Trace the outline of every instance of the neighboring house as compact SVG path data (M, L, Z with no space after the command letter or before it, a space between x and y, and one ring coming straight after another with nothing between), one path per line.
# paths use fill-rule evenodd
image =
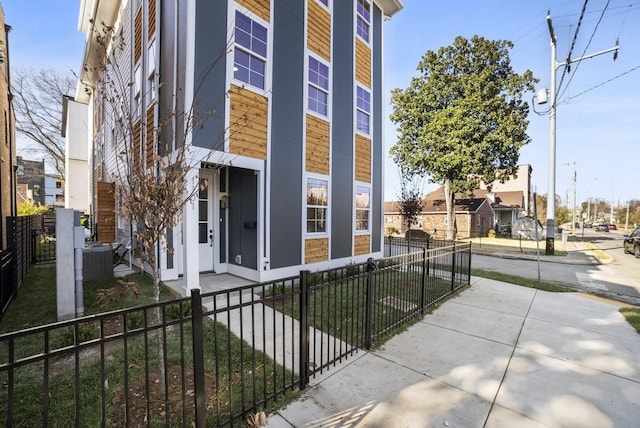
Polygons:
M129 101L141 120L134 125L136 154L143 163L156 153L154 130L159 114L177 101L187 111L193 104L213 114L189 137L192 155L201 160L197 175L199 190L196 201L185 206L181 226L170 233L159 257L162 280L184 276L187 288L198 288L200 272L225 272L260 281L296 274L302 269L323 269L382 256L383 224L383 23L403 7L402 0L191 0L182 2L149 0L112 1L81 0L79 28L87 34L84 62L97 66L93 23L104 23L120 31L128 42L123 60L129 64L132 83ZM118 133L94 89L97 78L83 68L75 101L88 105L88 115L73 115L69 120L86 120L92 152L91 162L91 201L101 241L121 241L133 233L115 205L113 180Z
M45 195L45 161L36 161L23 159L21 156L17 156L17 184L26 184L28 197L41 206L46 204Z
M5 24L4 11L0 3L0 218L0 250L7 249L6 218L16 215L16 180L15 176L16 158L15 135L15 121L13 108L11 100L9 46L9 39L8 34L12 27Z
M498 234L511 235L513 226L519 218L532 216L531 167L528 165L519 165L516 177L512 177L503 184L496 180L491 187L491 191L487 191L487 186L481 182L480 189L474 190L471 195L455 194L455 205L457 236L463 238L468 237L485 236L490 229L494 229ZM426 195L422 202L422 210L413 228L417 227L437 236L444 236L445 232L453 226L447 224L444 191L442 186L436 190ZM400 214L400 206L398 202L385 202L385 232L390 233L392 228L396 233L405 233L407 228Z
M45 185L44 189L45 195L45 204L51 208L56 208L58 207L63 208L65 204L64 191L64 181L62 178L50 175L45 175Z
M89 157L93 147L87 144L88 136L87 120L81 120L88 117L88 104L76 101L73 97L63 96L62 136L65 140L65 158L64 207L80 211L88 214L90 210L89 198L90 190Z

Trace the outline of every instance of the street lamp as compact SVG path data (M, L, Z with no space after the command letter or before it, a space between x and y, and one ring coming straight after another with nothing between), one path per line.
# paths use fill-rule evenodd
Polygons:
M568 66L572 63L576 63L599 55L614 51L614 61L616 58L619 47L618 40L616 40L616 45L612 48L601 51L574 59L569 58L564 62L558 62L556 59L556 39L549 9L546 19L548 26L550 36L551 54L551 75L549 95L550 111L550 117L549 170L547 204L546 235L545 255L554 255L555 217L555 200L556 156L556 72L561 66ZM539 100L540 105L546 103L546 96L543 100Z

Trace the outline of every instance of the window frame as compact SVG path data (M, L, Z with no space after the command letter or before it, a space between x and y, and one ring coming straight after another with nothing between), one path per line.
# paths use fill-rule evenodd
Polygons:
M320 236L325 236L329 235L330 196L330 180L328 176L307 174L305 177L304 196L304 232L305 235ZM326 204L309 204L309 190L311 181L323 182L326 190ZM323 219L318 219L317 217L311 218L309 216L309 209L319 210L320 209L324 210L325 214ZM323 222L324 222L324 230L318 230L317 224ZM315 226L313 230L309 230L309 221L313 221Z
M355 117L356 121L356 128L357 132L365 136L370 137L371 135L371 92L364 87L360 85L356 85L356 113ZM363 96L362 100L367 102L368 110L367 110L360 106L360 100L359 91L362 91L369 98L365 101ZM360 114L367 116L367 123L366 130L361 129L360 120Z
M234 9L231 13L234 21L233 32L233 58L230 62L232 67L231 74L234 81L241 86L246 85L252 88L263 91L269 86L268 82L268 73L270 38L270 26L257 17L249 15L238 9ZM261 77L262 77L262 87L253 82L251 78L253 73L260 76L260 73L252 69L252 60L259 61L263 65ZM245 46L237 40L236 31L241 31L249 37L249 41L250 47ZM238 15L249 21L251 28L250 33L238 26ZM254 39L265 44L264 55L253 49L253 45ZM248 67L238 63L236 56L238 51L248 57ZM264 41L254 36L254 24L265 31ZM244 68L248 74L247 81L243 80L238 74L240 67Z
M357 182L354 187L354 198L355 218L355 222L354 229L357 234L366 234L371 233L371 195L372 189L370 184L366 183ZM366 192L368 196L366 201L368 206L364 207L358 206L359 202L358 199L358 195ZM362 228L362 219L358 215L359 212L366 212L366 228Z
M314 55L308 54L307 59L307 111L324 119L328 119L330 116L330 107L331 103L330 99L331 87L331 69L330 65ZM310 106L311 88L322 93L326 96L325 112L323 112L316 110ZM318 63L318 71L317 73L319 78L325 78L325 77L320 74L322 67L326 68L327 75L326 75L326 82L327 80L326 88L324 88L318 84L311 81L311 68L312 60ZM316 103L319 103L316 98Z
M371 2L368 0L356 0L355 5L356 10L355 17L355 30L357 36L365 43L370 44L371 36ZM360 27L361 22L366 28L366 38L361 34ZM368 19L360 10L360 4L368 15Z

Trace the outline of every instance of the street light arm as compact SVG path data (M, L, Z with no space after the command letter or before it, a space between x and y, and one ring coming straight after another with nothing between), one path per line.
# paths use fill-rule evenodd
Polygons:
M562 66L568 65L572 63L580 62L580 61L588 59L604 54L615 51L616 52L616 54L619 49L619 44L616 44L616 46L600 51L581 57L574 59L569 60L564 62L556 63L556 69Z

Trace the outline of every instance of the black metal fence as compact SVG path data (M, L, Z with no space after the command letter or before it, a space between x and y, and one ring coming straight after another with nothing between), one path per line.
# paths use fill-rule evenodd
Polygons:
M452 244L440 247L314 273L303 271L298 276L206 294L194 290L189 298L86 317L21 331L0 336L0 421L8 426L53 425L60 421L77 426L227 426L240 425L256 411L274 411L319 373L329 370L361 349L369 349L422 315L426 308L469 282L470 248L468 244Z

